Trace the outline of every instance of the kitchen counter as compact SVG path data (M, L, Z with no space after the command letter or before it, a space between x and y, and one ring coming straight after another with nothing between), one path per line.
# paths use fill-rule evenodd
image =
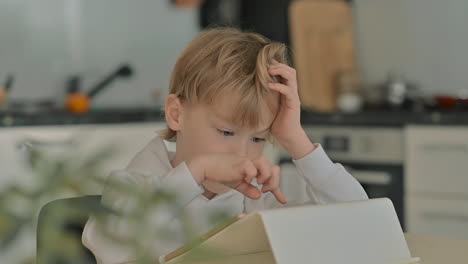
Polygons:
M411 124L414 125L468 125L468 111L428 111L422 112L400 111L366 111L354 113L327 113L303 112L302 117L302 124L327 125L354 126L402 126Z
M302 116L302 124L351 126L382 126L401 127L409 124L428 125L468 125L468 111L434 111L420 112L398 111L381 111L366 111L354 113L320 113L307 111L303 111ZM57 125L84 124L120 123L143 122L151 122L164 121L164 116L162 111L156 109L140 108L133 109L110 109L94 110L88 113L80 115L76 115L57 110L53 111L31 113L19 112L4 112L0 111L0 127L5 126Z
M71 114L65 111L56 110L52 111L27 113L27 112L0 112L0 127L17 126L32 126L55 125L91 124L109 124L124 123L151 122L164 121L164 115L161 110L143 108L139 109L110 109L94 110L88 113L82 114Z
M421 264L443 264L468 263L468 241L464 240L457 240L451 239L417 235L411 234L404 234L413 257L421 257Z

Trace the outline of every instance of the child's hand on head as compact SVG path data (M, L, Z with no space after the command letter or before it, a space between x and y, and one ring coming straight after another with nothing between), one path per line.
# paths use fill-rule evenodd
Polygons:
M269 67L268 71L270 75L280 77L280 83L270 83L269 88L280 93L280 106L276 117L272 125L271 130L272 134L287 151L292 155L294 159L298 159L313 151L314 147L307 136L301 125L300 116L301 106L298 91L296 71L295 69L286 65L273 60L273 62Z
M187 165L192 173L196 181L201 184L205 181L217 182L236 190L243 194L247 197L253 199L259 199L261 195L260 191L251 183L255 177L258 183L263 185L261 192L272 192L273 194L280 203L286 203L286 199L279 187L280 167L271 165L266 158L262 156L254 160L252 160L232 154L224 153L213 153L199 156L191 160L187 161Z

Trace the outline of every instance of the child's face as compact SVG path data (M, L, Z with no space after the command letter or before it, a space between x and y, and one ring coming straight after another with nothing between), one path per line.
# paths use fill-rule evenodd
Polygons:
M207 105L199 103L195 105L174 103L174 100L168 100L169 104L178 105L176 108L182 111L177 131L176 154L172 165L176 165L180 162L208 153L229 153L248 158L252 160L257 158L262 155L263 150L267 136L269 135L271 126L277 114L278 104L273 110L266 107L262 111L262 121L258 124L257 128L241 127L230 121L230 117L235 106L238 101L225 95L224 99L220 100L214 105ZM203 184L205 189L218 194L226 192L229 188L219 183L206 181ZM275 92L270 95L271 102L278 102L279 94ZM167 109L171 109L168 105L166 102Z
M234 154L251 159L255 159L261 155L272 123L275 117L276 113L272 113L270 109L265 109L262 122L255 128L241 127L229 121L229 118L232 114L233 104L228 100L224 100L213 106L209 106L201 104L195 105L184 105L184 115L182 127L178 134L177 141L177 154L181 154L187 159L205 153L229 153Z

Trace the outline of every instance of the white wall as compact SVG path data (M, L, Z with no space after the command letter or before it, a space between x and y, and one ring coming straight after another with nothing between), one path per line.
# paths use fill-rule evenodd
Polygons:
M173 8L168 0L0 0L0 84L4 80L7 73L14 72L18 79L11 95L11 99L20 99L33 100L47 98L57 98L64 94L64 81L69 74L78 73L83 75L85 88L89 88L95 81L115 68L119 63L128 61L133 64L137 74L134 79L120 82L96 97L95 106L154 106L156 102L150 96L154 90L158 89L165 93L168 87L169 75L178 55L186 45L198 32L197 15L196 10L183 10Z
M357 41L359 62L364 74L364 78L367 83L376 83L385 79L389 71L403 72L408 78L418 81L426 94L448 93L455 94L459 88L468 88L468 54L466 50L468 46L468 0L451 0L447 1L433 0L354 0L356 8L356 21Z
M95 106L155 106L150 94L157 89L166 94L170 71L179 53L198 31L196 11L172 8L167 0L0 0L0 84L8 72L15 72L18 80L12 94L12 99L24 99L57 98L62 95L66 76L73 73L83 73L85 87L89 88L92 83L113 69L119 62L128 61L134 64L138 75L132 80L119 82L95 98ZM389 71L404 72L409 78L419 82L426 94L445 93L454 93L461 88L468 88L468 83L465 76L468 68L468 53L464 51L468 45L468 0L439 1L435 0L354 0L356 7L356 26L359 63L367 83L375 83L384 80Z

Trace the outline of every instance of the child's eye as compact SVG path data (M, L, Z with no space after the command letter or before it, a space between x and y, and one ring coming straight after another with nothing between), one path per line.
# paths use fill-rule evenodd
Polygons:
M252 138L252 141L256 143L264 142L265 140L265 138L261 138L256 137Z
M234 133L230 131L222 130L218 129L218 132L224 136L233 136L234 134Z

